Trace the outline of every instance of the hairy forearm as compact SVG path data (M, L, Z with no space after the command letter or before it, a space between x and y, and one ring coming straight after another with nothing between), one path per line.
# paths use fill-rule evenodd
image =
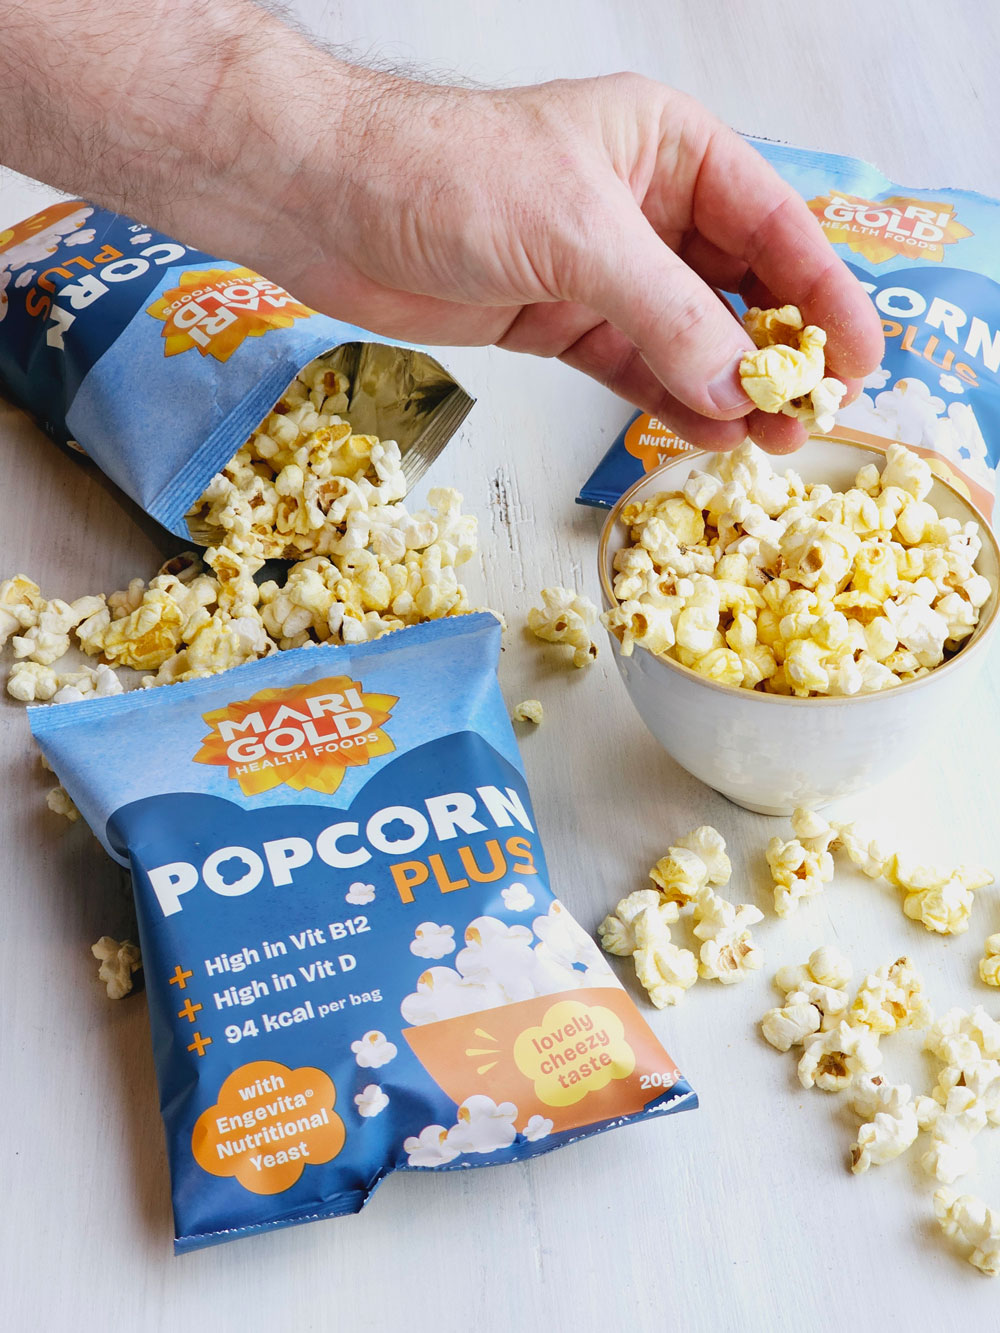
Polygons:
M314 209L314 185L304 167L318 135L335 136L348 106L358 102L360 78L380 79L338 60L249 0L103 0L99 6L80 0L0 0L0 85L6 89L0 121L0 163L66 191L139 218L211 250L258 263L266 262L270 219L281 206L284 248L303 244ZM301 218L301 236L288 235L289 221Z

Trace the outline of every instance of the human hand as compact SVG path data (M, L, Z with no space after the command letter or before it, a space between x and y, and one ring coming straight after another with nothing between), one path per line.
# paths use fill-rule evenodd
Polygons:
M349 69L350 92L333 153L319 145L301 167L315 217L315 253L276 251L259 265L308 302L378 332L423 342L486 344L563 359L672 426L685 439L712 448L734 447L748 433L772 453L796 449L807 437L800 422L756 411L740 387L737 362L753 343L714 289L739 290L751 305L798 304L806 320L828 330L827 369L847 382L851 398L882 357L880 322L866 293L833 251L803 201L752 148L688 97L638 76L622 75L494 92L441 89Z
M4 27L0 73L23 90L0 118L0 161L104 205L124 211L208 251L247 263L320 309L380 333L418 342L486 344L563 359L671 425L685 439L713 448L733 447L747 433L774 453L796 448L806 437L800 422L755 411L739 384L737 363L751 341L714 289L739 290L751 305L797 304L806 320L828 330L827 368L848 383L849 397L882 357L883 338L873 306L802 201L755 151L689 97L633 74L497 91L432 86L344 63L249 0L179 1L153 29L131 0L107 0L81 33L75 11L60 0L0 1ZM190 77L190 51L202 51L197 80Z

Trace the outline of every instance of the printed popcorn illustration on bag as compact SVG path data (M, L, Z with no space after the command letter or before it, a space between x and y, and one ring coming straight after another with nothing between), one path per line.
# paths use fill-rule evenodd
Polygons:
M131 868L173 1189L177 1251L187 1251L265 1229L359 1211L384 1176L396 1170L454 1169L514 1161L636 1119L693 1107L697 1099L590 937L553 894L513 732L495 676L501 630L494 616L478 612L404 629L363 644L290 649L213 677L29 712L33 733L70 796L113 857Z
M883 447L901 442L929 459L933 468L990 517L995 500L1000 449L1000 203L978 193L951 189L912 189L895 185L867 163L750 138L750 142L803 197L836 250L869 293L880 316L887 346L882 366L866 380L860 397L838 411L832 436ZM639 476L691 447L643 413L619 436L580 492L579 502L610 507Z

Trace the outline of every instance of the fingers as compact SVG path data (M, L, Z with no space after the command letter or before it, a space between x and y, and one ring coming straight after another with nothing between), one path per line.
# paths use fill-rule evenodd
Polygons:
M567 258L571 299L591 307L625 335L672 398L702 417L726 421L746 414L752 406L739 381L738 361L753 345L743 327L718 299L714 291L660 240L629 194L624 195L617 209L603 219L599 244L591 237Z
M865 376L878 366L884 350L880 321L868 296L844 263L835 255L820 226L802 198L784 182L762 156L732 132L721 126L710 140L697 180L693 213L696 229L721 252L740 258L780 304L796 303L807 322L821 326L828 332L827 359L831 372L840 376Z
M605 321L600 321L559 354L559 359L576 369L581 370L636 406L662 421L687 442L712 450L728 450L736 447L746 437L745 420L718 421L703 417L679 401L666 390L642 358L634 344Z

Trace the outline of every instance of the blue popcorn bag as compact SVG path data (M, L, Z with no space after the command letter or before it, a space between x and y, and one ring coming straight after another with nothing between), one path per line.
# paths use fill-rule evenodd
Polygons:
M603 953L553 894L514 735L495 677L501 631L496 618L480 612L427 623L359 645L293 649L213 676L161 689L29 710L32 732L61 781L109 853L132 872L159 1090L171 1176L178 1253L282 1226L359 1211L383 1178L395 1170L449 1170L517 1161L613 1127L695 1106L697 1098L616 978Z
M458 428L474 401L426 351L404 346L309 309L281 287L249 269L198 251L139 223L76 199L54 205L0 234L0 390L31 413L55 440L77 446L142 508L179 537L206 540L185 518L216 474L231 460L303 367L322 354L334 353L329 362L350 384L347 412L353 428L399 443L406 480L411 486Z
M751 138L747 139L804 198L832 244L871 296L882 322L887 348L882 366L866 379L859 399L839 410L833 436L881 448L899 441L929 459L933 467L989 517L994 507L1000 448L1000 202L967 190L914 188L896 185L870 164L854 159ZM609 507L636 480L673 454L690 448L661 426L659 448L654 445L657 424L642 416L617 439L580 491L578 502Z

